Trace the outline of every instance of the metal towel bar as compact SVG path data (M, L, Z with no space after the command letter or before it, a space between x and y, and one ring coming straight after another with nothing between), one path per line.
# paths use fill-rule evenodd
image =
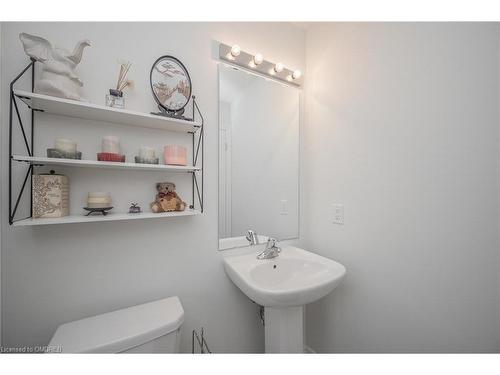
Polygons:
M205 339L204 327L201 327L201 331L200 336L196 330L192 330L192 353L195 354L210 354L212 353L208 347L208 345Z

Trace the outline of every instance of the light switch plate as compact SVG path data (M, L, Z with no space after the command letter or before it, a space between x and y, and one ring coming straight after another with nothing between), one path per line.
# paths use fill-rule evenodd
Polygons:
M332 215L333 223L336 224L343 225L344 223L344 206L341 204L332 204Z
M288 215L288 200L281 200L280 205L281 206L280 213L282 215Z

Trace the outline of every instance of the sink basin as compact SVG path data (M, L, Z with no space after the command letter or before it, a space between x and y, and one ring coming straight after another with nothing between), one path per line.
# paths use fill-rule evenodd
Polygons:
M224 268L229 277L250 299L263 306L276 307L301 306L315 301L325 296L334 290L346 273L345 267L339 263L329 259L299 248L291 246L284 246L279 256L272 259L261 260L256 258L257 251L241 255L228 255L224 257Z

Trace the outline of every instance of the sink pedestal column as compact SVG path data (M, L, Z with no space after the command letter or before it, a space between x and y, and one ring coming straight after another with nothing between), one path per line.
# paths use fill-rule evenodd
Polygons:
M286 307L282 308L264 307L265 321L265 353L303 353L304 344L303 339L303 306L297 307Z

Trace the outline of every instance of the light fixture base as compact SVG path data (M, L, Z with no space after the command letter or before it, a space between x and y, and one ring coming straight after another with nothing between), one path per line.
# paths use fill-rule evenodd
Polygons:
M231 53L231 46L221 43L219 45L219 58L231 64L239 66L245 69L283 82L289 85L300 87L303 82L303 77L301 76L295 79L291 79L294 73L295 72L285 67L280 71L276 73L275 68L276 64L270 61L264 60L258 65L254 63L254 55L248 53L240 49L238 56L233 56Z

